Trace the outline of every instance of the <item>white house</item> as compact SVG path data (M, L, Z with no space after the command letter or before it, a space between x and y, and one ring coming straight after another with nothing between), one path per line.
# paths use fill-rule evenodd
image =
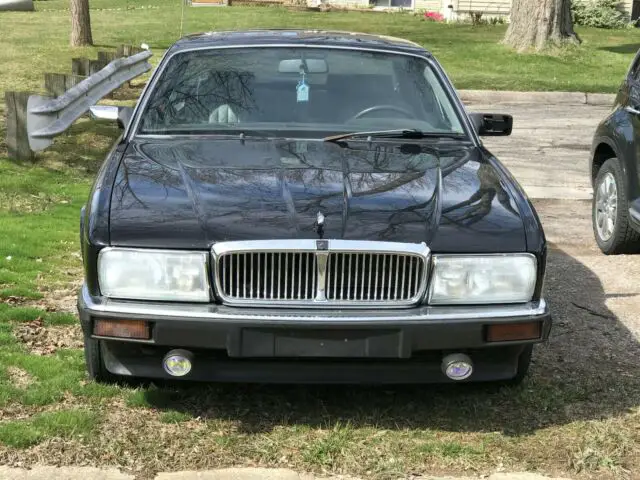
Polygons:
M366 8L372 7L381 9L394 8L400 8L412 10L424 10L442 13L448 19L453 19L481 13L484 17L509 16L512 0L307 0L307 5L318 5L322 3L352 6ZM640 18L640 0L619 0L620 5L634 20ZM192 5L204 5L227 4L227 0L191 0ZM290 0L253 0L257 2L276 3L287 4Z
M433 11L442 13L446 18L465 16L471 13L481 13L485 16L504 16L509 15L511 4L511 0L371 0L376 7L416 9ZM620 0L621 7L626 11L635 19L640 16L640 0ZM329 0L329 3L353 4L365 6L370 4L370 0Z

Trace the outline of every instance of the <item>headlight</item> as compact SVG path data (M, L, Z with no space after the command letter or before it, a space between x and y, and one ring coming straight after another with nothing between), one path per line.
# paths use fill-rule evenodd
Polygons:
M152 250L117 248L105 248L99 253L98 264L99 285L102 294L107 297L126 299L177 301L206 302L210 301L207 273L207 252L184 252L164 250Z
M480 255L476 256L458 255L433 255L433 272L431 278L429 304L479 304L524 303L532 299L536 283L537 271L537 264L536 257L530 254L512 254L508 255Z

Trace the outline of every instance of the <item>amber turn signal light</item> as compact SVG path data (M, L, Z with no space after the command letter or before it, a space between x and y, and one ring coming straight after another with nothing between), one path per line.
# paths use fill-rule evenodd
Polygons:
M126 338L143 339L150 339L150 330L149 325L147 322L140 320L115 320L99 319L95 321L94 328L94 335L100 336Z
M542 325L541 322L528 322L526 323L513 323L488 325L486 333L487 342L497 342L512 341L533 340L541 338Z

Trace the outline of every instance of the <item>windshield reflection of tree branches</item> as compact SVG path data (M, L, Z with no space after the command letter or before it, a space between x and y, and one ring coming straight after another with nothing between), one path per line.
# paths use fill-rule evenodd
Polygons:
M425 59L390 53L376 53L351 50L270 47L210 50L182 53L173 57L160 77L143 113L140 133L160 134L221 133L233 129L249 133L259 130L269 132L270 136L281 137L288 135L323 138L332 133L342 133L374 129L413 129L433 133L464 133L461 123L437 73ZM322 56L327 65L327 71L305 74L305 80L310 86L309 101L297 101L296 87L303 77L289 69L279 70L280 60L285 59L305 58L311 54Z

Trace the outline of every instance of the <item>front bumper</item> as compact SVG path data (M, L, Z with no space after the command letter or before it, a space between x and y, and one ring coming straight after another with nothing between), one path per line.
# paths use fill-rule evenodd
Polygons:
M545 300L519 305L460 307L422 307L393 310L345 310L242 308L208 304L171 304L109 300L91 296L85 286L80 295L78 305L84 333L100 341L105 365L111 373L144 377L168 377L161 365L162 357L170 350L176 348L188 349L195 354L193 371L184 379L224 381L387 383L439 382L447 380L440 370L440 360L445 353L466 352L472 356L476 373L469 379L474 381L508 379L515 375L519 356L528 344L543 342L548 338L551 326L550 314ZM102 318L141 319L152 323L151 340L134 340L92 336L94 320ZM487 342L485 329L492 323L541 322L541 336L534 340L507 342Z

